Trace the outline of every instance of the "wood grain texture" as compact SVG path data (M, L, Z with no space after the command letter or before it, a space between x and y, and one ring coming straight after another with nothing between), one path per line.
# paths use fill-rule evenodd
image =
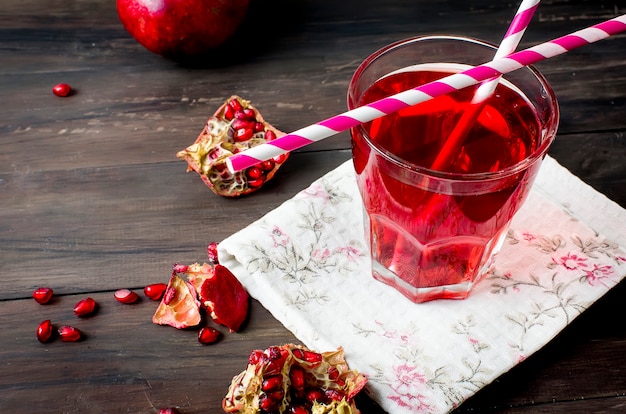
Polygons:
M0 278L0 413L156 413L160 407L177 406L184 413L218 413L231 378L244 368L250 350L298 340L253 299L250 316L241 333L225 332L219 344L200 346L196 331L157 326L150 321L157 304L145 298L133 306L116 303L112 293L123 286L140 292L144 285L168 280L172 264L205 260L206 243L224 239L283 203L322 175L350 159L350 135L343 133L296 151L272 181L256 194L232 201L212 194L175 154L194 141L206 119L229 95L238 94L253 101L268 121L283 131L292 131L344 111L346 89L354 69L369 54L388 43L406 37L434 33L463 34L498 43L515 11L516 4L489 0L385 0L314 1L252 0L247 19L236 36L211 58L189 64L176 63L147 52L127 34L117 19L114 0L4 0L0 12ZM625 283L621 283L571 324L547 346L466 401L455 413L560 413L621 412L626 411L626 326L616 318L624 314ZM561 128L549 154L591 186L626 208L626 35L622 34L536 65L555 88L561 109ZM529 47L626 12L624 1L543 0L519 47ZM79 327L87 336L80 342L40 344L35 337L36 326L44 319ZM98 314L81 320L72 314L73 304L87 295L101 303ZM40 306L30 298L33 289L46 284L57 293L52 304ZM59 82L69 82L77 92L69 98L57 98L50 89ZM384 414L382 410L364 394L358 400L363 413Z

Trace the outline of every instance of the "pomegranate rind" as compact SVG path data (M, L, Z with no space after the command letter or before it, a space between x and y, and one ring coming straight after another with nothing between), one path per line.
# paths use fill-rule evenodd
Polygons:
M264 392L262 388L263 380L266 375L282 375L282 384L284 396L275 412L287 414L289 405L298 401L292 401L293 395L291 388L290 372L293 366L299 366L305 370L305 387L314 387L323 390L333 390L344 396L341 400L321 401L313 401L310 412L317 414L360 414L353 398L364 388L368 378L354 370L350 370L345 360L344 352L341 347L334 351L321 353L321 361L308 362L295 356L293 351L298 350L309 351L306 347L294 344L286 344L279 347L271 347L280 350L280 357L273 360L267 358L269 348L261 353L258 349L252 352L250 360L245 370L233 377L227 393L222 402L222 409L228 413L253 414L261 412L259 402ZM253 359L252 355L264 355ZM336 373L331 380L330 372ZM276 361L281 365L276 367Z
M225 267L219 264L212 265L207 263L195 263L186 267L184 273L188 281L194 286L200 300L201 305L215 322L227 327L230 332L238 332L248 315L249 294L239 280Z
M248 177L247 170L232 173L228 170L225 160L236 153L267 142L266 135L269 130L278 138L287 134L277 129L265 120L257 108L248 101L236 95L232 95L228 100L217 109L213 116L209 117L202 131L196 139L194 143L175 155L188 163L187 171L193 171L197 173L208 188L216 194L226 197L237 197L254 192L272 178L288 157L288 153L276 158L271 169L263 169L263 179ZM239 141L234 138L233 122L237 119L227 119L225 115L227 108L232 100L237 100L244 109L250 109L254 111L256 122L263 125L264 130L255 133L248 139Z
M194 287L191 283L174 273L170 279L166 290L173 289L176 295L170 296L166 294L161 300L152 318L153 323L161 325L169 325L178 329L183 329L198 326L201 321L200 304Z

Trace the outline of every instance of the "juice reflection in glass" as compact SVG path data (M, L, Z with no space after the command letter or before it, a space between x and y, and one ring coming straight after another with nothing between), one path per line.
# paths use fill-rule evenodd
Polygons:
M544 157L556 133L559 112L556 98L546 80L533 68L523 68L501 79L494 93L482 106L470 124L461 146L453 150L451 156L436 160L450 134L470 105L476 87L460 90L380 118L352 129L353 158L359 190L363 200L366 238L370 248L373 277L397 289L413 301L418 303L441 298L460 299L466 297L473 287L490 268L507 232L511 219L524 202ZM494 57L496 47L474 39L445 36L429 36L405 40L383 48L366 59L355 72L348 91L348 107L352 109L488 61Z

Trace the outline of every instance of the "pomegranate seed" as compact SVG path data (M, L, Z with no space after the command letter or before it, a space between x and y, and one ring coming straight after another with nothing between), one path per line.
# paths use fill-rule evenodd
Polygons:
M219 331L211 327L203 327L198 334L198 339L200 343L205 344L210 344L216 342L221 335Z
M254 130L254 123L247 120L239 119L234 119L231 125L231 128L235 131L242 129L249 129Z
M305 385L305 373L303 368L299 366L292 366L290 371L289 376L291 382L291 386L296 390L303 390Z
M337 379L339 376L339 371L335 366L331 366L330 368L329 366L328 373L329 379L333 381Z
M295 406L293 406L289 407L288 412L288 413L293 414L309 414L309 412L307 408L299 405Z
M139 297L136 293L128 289L118 289L114 294L114 296L119 302L127 304L131 304L137 301Z
M253 180L261 178L264 175L262 169L257 167L249 167L246 172L248 177L249 178Z
M247 119L255 121L256 119L256 114L254 110L250 108L246 108L242 110L242 112L245 120L246 119Z
M271 130L267 130L265 133L265 140L267 141L271 141L275 139L276 139L276 134Z
M235 111L232 106L228 105L224 108L224 118L229 121L233 119Z
M207 249L207 254L210 262L214 264L218 264L219 263L218 254L218 249L217 251L218 243L216 242L212 242L208 244Z
M173 272L178 273L183 273L187 272L188 268L188 266L187 265L183 265L176 263L173 266Z
M344 394L339 391L332 389L329 389L325 390L325 395L328 399L336 401L340 401L345 398Z
M256 188L262 186L262 185L264 182L264 180L262 179L258 179L256 180L249 180L248 182L248 186L252 188Z
M287 158L287 154L282 154L273 158L274 161L278 164L282 164Z
M48 303L51 299L53 295L53 290L50 288L45 287L41 287L34 290L32 295L35 301L36 301L40 304L44 304Z
M307 390L305 397L306 401L312 403L316 401L320 402L324 402L326 399L326 397L323 391L317 388L312 388Z
M145 296L152 300L156 301L160 300L164 293L168 285L164 283L154 283L156 284L151 284L144 287L144 292Z
M37 333L36 335L38 340L43 343L47 342L52 338L53 332L53 328L52 324L50 320L44 320L44 321L40 323L37 329Z
M282 385L282 375L273 375L265 378L262 383L261 389L266 392L270 392L279 389Z
M180 412L178 409L171 407L167 408L163 408L159 410L159 414L180 414Z
M69 84L63 83L62 83L55 85L52 89L53 93L57 96L61 97L65 97L69 95L72 91L72 90Z
M255 365L259 363L263 357L263 351L259 350L253 350L250 354L248 359L248 363L252 365Z
M307 350L296 349L292 351L294 356L295 357L303 361L311 363L316 363L321 362L323 358L321 354L316 352Z
M269 171L273 169L275 165L275 160L274 162L271 158L270 160L267 160L260 163L260 168L264 171Z
M263 132L265 129L265 127L263 123L261 122L255 122L253 129L255 133L259 132Z
M93 314L97 308L97 304L95 300L89 297L87 297L77 302L73 310L75 315L79 317L84 317Z
M169 305L176 296L176 289L173 287L168 287L165 292L162 300L165 305Z
M282 389L278 389L269 393L267 393L269 399L271 399L277 406L281 405L283 399L286 392Z
M242 104L236 99L232 99L228 104L234 111L241 111L243 108Z
M275 400L271 398L266 394L261 394L258 400L259 408L266 412L271 412L277 409L278 405Z
M66 326L61 326L58 330L59 337L61 341L68 342L75 342L81 339L81 331L76 328L71 326L65 325Z
M271 360L276 360L281 359L283 355L281 349L277 346L270 346L270 347L266 349L263 353L264 356Z
M243 128L235 130L234 138L236 142L241 142L249 140L254 134L254 132L252 128Z

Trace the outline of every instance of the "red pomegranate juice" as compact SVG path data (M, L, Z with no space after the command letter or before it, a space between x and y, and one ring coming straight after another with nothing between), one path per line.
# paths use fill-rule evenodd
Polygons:
M430 169L450 133L470 104L475 88L467 88L394 113L365 124L363 128L377 149L368 144L361 129L352 129L354 163L366 213L368 243L371 249L374 277L395 287L416 303L439 298L465 298L478 278L486 272L506 234L511 219L524 200L539 166L539 162L520 172L487 179L479 174L501 171L522 161L536 149L540 135L540 128L534 109L519 92L500 82L495 93L484 105L472 123L462 144L437 172ZM451 74L431 65L396 73L380 79L363 93L360 106ZM414 167L401 167L394 158Z

